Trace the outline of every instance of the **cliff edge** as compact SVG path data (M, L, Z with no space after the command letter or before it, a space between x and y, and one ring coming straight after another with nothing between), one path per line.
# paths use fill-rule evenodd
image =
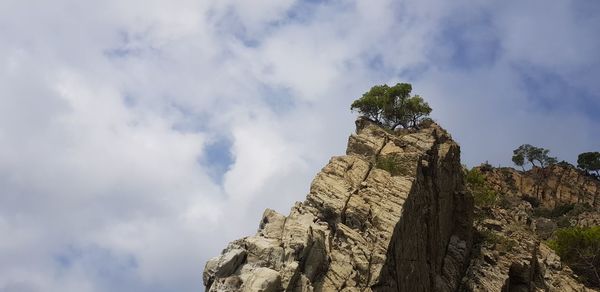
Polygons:
M358 119L356 133L350 136L345 156L333 157L315 178L305 201L296 203L287 217L269 209L264 212L257 234L231 242L221 254L207 262L203 275L206 291L454 291L458 289L472 248L472 226L473 202L471 196L465 192L463 173L460 161L460 148L445 130L433 123L414 131L391 132L363 119Z

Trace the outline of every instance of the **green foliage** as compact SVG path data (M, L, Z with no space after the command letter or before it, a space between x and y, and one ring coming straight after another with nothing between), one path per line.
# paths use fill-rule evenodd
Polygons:
M513 176L512 172L507 168L501 168L499 169L503 179L506 183L508 187L508 188L511 192L515 193L519 191L515 178Z
M475 204L479 206L488 206L495 205L498 200L498 196L496 192L486 184L485 177L478 169L474 169L468 170L465 178L467 187L471 192L473 196Z
M600 175L600 152L587 152L579 154L578 159L577 158L578 167L583 169L589 172L594 171L595 171L597 175Z
M533 215L536 217L552 218L551 214L552 212L550 209L542 207L537 208L533 209Z
M557 206L552 210L551 215L552 216L555 218L562 216L568 213L575 208L575 204L563 204Z
M412 86L407 83L399 83L391 87L385 84L374 86L360 98L354 101L351 106L351 110L355 110L365 117L388 127L393 130L400 125L404 128L417 127L423 119L429 115L432 110L420 95L411 96Z
M488 230L482 230L480 233L481 239L482 237L484 243L496 246L498 251L505 252L510 252L517 246L517 242L504 236L496 234L495 232Z
M539 199L535 197L527 196L526 195L522 197L522 199L530 203L533 208L535 208L539 207L541 203Z
M485 230L480 231L480 235L483 241L483 242L491 244L496 244L500 242L500 237L495 233L489 230L485 229Z
M401 169L395 158L392 156L378 156L376 159L376 167L387 171L393 176L399 174Z
M559 205L552 209L544 208L543 207L537 208L534 209L533 214L534 216L547 218L551 219L560 217L568 213L575 208L575 204L561 204L563 205Z
M595 210L588 202L581 204L575 204L575 206L572 210L568 212L568 215L572 217L577 216L585 212L593 211Z
M406 156L386 155L382 155L376 157L376 163L375 167L381 169L388 171L392 176L403 175L408 175L411 168L410 165L415 162L413 158Z
M542 217L550 219L556 219L557 226L562 227L562 228L571 226L570 220L575 217L585 212L595 210L587 203L583 204L577 203L579 204L565 204L557 206L553 209L541 208L534 208L533 215L537 217Z
M480 171L484 172L488 172L493 170L493 166L487 161L483 163L479 166Z
M556 221L557 227L562 228L566 228L571 226L570 217L566 216L563 216Z
M550 150L538 147L533 146L528 144L523 144L513 151L512 161L515 165L520 166L524 169L526 161L534 166L539 166L534 162L538 161L540 167L544 168L546 166L558 163L556 157L551 157L547 154L549 154Z
M554 249L564 262L568 264L574 272L578 274L589 286L600 287L600 226L584 228L577 227L565 228L557 230L555 234L555 238L549 242L550 247Z
M518 150L514 150L512 160L514 164L523 168L524 168L525 162L525 160L524 153L523 153L517 149Z

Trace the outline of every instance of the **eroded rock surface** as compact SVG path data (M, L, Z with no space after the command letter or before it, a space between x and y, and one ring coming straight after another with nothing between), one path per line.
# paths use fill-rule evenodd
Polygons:
M538 291L557 292L561 291L574 292L596 291L583 285L577 278L569 267L561 263L560 257L541 240L540 230L536 230L536 223L532 216L532 207L530 203L520 200L516 200L504 207L477 208L475 224L476 232L476 238L469 267L463 278L461 287L459 291L476 291L531 292ZM489 218L493 218L493 224Z
M231 242L221 255L210 260L204 270L204 283L209 291L455 291L458 287L471 250L472 234L472 199L464 191L459 147L444 130L435 124L418 131L399 133L391 133L365 120L357 120L357 133L349 138L347 155L332 158L313 181L306 200L295 204L287 217L269 209L264 212L257 234Z
M561 205L568 204L585 204L589 205L596 210L600 210L600 180L594 178L571 165L561 163L543 169L536 167L531 170L525 171L519 171L512 168L481 168L482 173L486 176L486 181L499 192L510 196L525 197L531 197L536 199L544 208L554 208Z

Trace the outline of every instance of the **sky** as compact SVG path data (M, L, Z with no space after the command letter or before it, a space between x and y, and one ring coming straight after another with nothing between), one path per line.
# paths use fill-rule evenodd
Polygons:
M269 207L287 215L293 202L303 200L316 173L335 155L344 155L348 136L353 132L356 115L349 110L350 103L376 84L412 83L414 93L423 96L433 108L432 117L448 130L461 146L463 163L473 166L485 161L495 165L509 165L513 148L525 143L547 148L561 160L573 162L581 151L600 151L600 3L596 0L445 1L441 0L397 1L191 0L128 0L82 1L0 0L0 235L0 292L203 291L202 273L206 260L219 254L229 241L255 233L263 210Z

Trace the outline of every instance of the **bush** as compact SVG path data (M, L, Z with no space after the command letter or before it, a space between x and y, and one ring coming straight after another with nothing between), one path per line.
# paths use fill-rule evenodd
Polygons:
M552 218L551 215L552 211L550 209L542 207L538 207L540 208L534 208L533 213L534 216L537 217Z
M470 170L467 170L465 178L468 186L481 186L485 185L485 176L477 169L474 168Z
M472 169L467 171L466 176L466 183L467 187L471 192L473 196L475 204L479 206L488 206L495 205L498 200L498 196L496 192L486 184L485 177L478 169Z
M564 215L568 213L575 208L575 204L562 204L564 205L559 205L554 208L551 213L552 218L556 218Z
M487 161L483 163L479 166L480 171L485 172L489 172L493 170L493 166Z
M401 170L398 163L395 158L396 157L390 156L378 156L376 159L376 168L378 168L387 171L393 176L400 174L400 170Z
M541 203L539 199L535 197L527 196L523 196L522 199L530 203L533 208L535 208L539 207Z
M483 230L478 233L483 243L489 244L495 246L498 251L503 252L512 252L517 245L517 242L511 239L501 235L499 235L489 230Z
M577 227L565 228L557 230L555 234L555 239L549 241L550 247L555 250L564 262L569 265L574 272L580 276L587 285L600 288L600 226L593 226L595 227L583 228Z
M404 175L410 175L415 163L415 157L404 155L382 155L376 157L375 167L389 172L393 176Z
M566 216L564 216L559 219L558 219L556 223L558 228L566 228L571 226L570 217Z
M579 215L585 212L594 211L594 208L588 203L581 203L579 204L575 204L573 209L567 213L569 216L574 217Z
M542 207L534 209L533 213L535 216L547 218L551 219L560 217L568 213L575 208L575 204L562 204L564 205L559 205L552 209L544 208Z
M516 193L520 190L517 186L515 178L513 176L512 172L507 168L499 168L500 172L504 181L505 181L508 186L508 188L511 192Z

